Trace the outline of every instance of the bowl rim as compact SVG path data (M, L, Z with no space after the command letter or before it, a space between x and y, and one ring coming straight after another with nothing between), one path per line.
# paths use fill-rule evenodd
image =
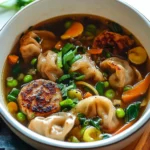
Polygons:
M146 111L144 115L134 124L132 126L121 133L111 138L105 140L88 143L81 143L75 144L77 143L71 143L63 141L59 141L58 143L58 140L48 138L34 132L24 126L20 123L14 118L11 115L4 107L3 108L1 102L0 104L0 112L2 116L2 118L6 121L14 128L19 132L27 137L29 137L28 138L40 143L51 146L63 148L78 149L82 149L82 148L86 149L90 148L103 147L112 145L122 141L130 136L136 132L141 128L149 121L150 117L150 109ZM116 1L120 3L120 4L131 9L134 12L150 27L150 21L142 14L132 6L125 2L118 0ZM5 27L11 23L20 13L26 9L27 9L33 5L41 2L41 0L37 0L25 7L21 10L17 12L14 16L9 19L6 24L2 27L1 31L5 29Z

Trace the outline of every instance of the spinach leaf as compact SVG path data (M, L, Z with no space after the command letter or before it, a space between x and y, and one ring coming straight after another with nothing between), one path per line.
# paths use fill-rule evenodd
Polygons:
M62 83L58 84L58 88L61 90L62 96L63 98L67 98L67 92L72 89L75 89L76 87L75 83L73 82L75 81L70 81L69 84L64 84Z
M138 101L136 102L135 102L129 105L125 110L126 113L125 118L125 122L127 123L132 121L138 118L139 113L140 109L140 105L141 103L142 102Z
M103 139L107 139L113 136L110 134L105 133L105 134L102 135Z
M83 125L86 120L86 118L84 114L80 113L77 115L79 121L80 121L81 126L83 126Z
M98 129L99 131L100 129L100 123L102 119L98 117L94 118L90 120L90 125L91 125Z
M108 26L111 31L113 32L122 34L123 32L123 31L122 27L118 24L114 22L109 22Z
M90 125L94 127L99 130L100 130L100 126L101 118L97 117L91 119L87 119L84 114L80 113L77 115L77 116L80 123L82 127L86 127Z
M104 95L104 82L97 82L95 86L96 89L100 95Z

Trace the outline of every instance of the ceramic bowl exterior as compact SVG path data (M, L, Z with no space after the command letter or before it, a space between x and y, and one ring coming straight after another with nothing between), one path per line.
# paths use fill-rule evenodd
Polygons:
M54 0L41 0L34 3L23 9L19 12L12 18L8 22L4 27L0 33L0 63L0 88L1 92L0 97L0 112L3 119L11 129L17 135L26 142L35 148L45 150L52 149L56 150L61 149L77 149L110 150L120 150L134 141L142 134L150 118L150 105L149 103L141 118L131 127L125 131L109 139L104 140L90 143L72 143L59 141L52 139L47 138L40 135L30 130L24 126L14 119L8 111L4 100L3 89L3 67L9 53L14 45L18 40L23 31L27 30L29 27L47 19L62 15L71 14L89 14L101 16L107 18L116 22L128 29L131 33L135 35L145 48L147 51L149 57L150 55L150 22L143 16L137 11L131 7L118 1L106 0Z

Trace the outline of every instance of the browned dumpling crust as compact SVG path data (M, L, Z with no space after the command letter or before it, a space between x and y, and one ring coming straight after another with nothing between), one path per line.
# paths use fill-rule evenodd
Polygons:
M46 117L56 112L60 111L60 107L59 103L62 99L61 93L59 89L55 83L51 81L42 79L37 79L39 80L35 80L29 83L22 88L18 96L18 103L21 110L24 114L26 114L29 120L32 119L37 116L42 116Z

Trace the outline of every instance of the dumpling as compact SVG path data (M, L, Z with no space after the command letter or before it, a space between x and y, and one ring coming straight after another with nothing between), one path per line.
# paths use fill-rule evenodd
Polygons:
M70 113L64 112L58 112L60 113L56 113L46 118L42 117L37 117L30 121L28 128L35 132L47 137L58 140L65 140L66 135L68 134L73 127L75 123L76 116Z
M101 33L96 37L95 38L93 44L93 48L104 48L109 46L110 48L110 46L114 48L114 50L117 50L119 52L125 51L129 49L133 46L134 42L134 40L130 39L128 36L119 34L117 33L106 31L105 31Z
M103 81L104 79L102 74L96 67L95 62L91 60L89 55L84 54L83 56L82 54L82 58L73 63L70 69L70 72L76 72L76 71L84 74L85 75L85 79L84 77L85 81L86 79L90 79L90 78L96 81Z
M30 61L33 57L37 57L40 53L42 50L41 46L36 40L37 37L38 39L38 35L33 32L29 32L23 36L20 41L20 51L24 60L26 63Z
M51 32L47 31L39 31L33 30L35 31L31 31L25 34L20 40L20 51L25 62L30 62L30 61L33 57L37 57L40 53L44 51L53 48L56 43L56 39L55 35Z
M102 126L104 130L108 132L112 132L115 131L120 124L120 123L116 116L116 110L111 101L107 98L103 96L91 96L91 97L84 99L79 102L74 109L75 113L82 113L86 115L86 117L90 118L98 116L102 118Z
M42 51L44 52L45 51L53 48L57 42L56 37L57 36L53 35L55 34L49 31L43 30L35 30L34 33L36 33L41 39L41 43Z
M109 78L110 85L115 88L121 88L125 86L125 85L132 84L135 78L135 73L134 71L127 61L116 57L112 57L110 58L109 58L100 63L100 66L102 70L110 71L112 73Z
M37 68L40 73L41 74L43 78L47 78L52 81L56 81L59 77L63 75L63 72L61 68L57 67L56 62L57 58L57 54L54 52L50 50L46 51L45 53L41 53L38 58Z

